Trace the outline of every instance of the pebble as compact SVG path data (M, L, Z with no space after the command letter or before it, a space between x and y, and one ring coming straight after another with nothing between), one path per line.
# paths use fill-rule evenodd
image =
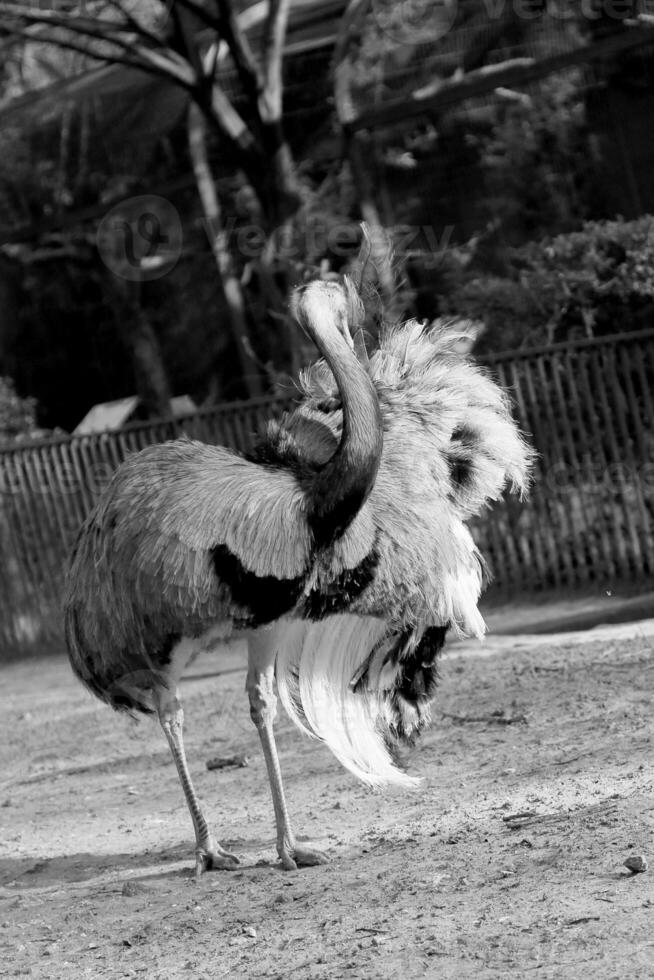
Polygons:
M626 859L623 863L626 868L634 874L641 873L647 871L648 867L647 861L640 855L634 855Z

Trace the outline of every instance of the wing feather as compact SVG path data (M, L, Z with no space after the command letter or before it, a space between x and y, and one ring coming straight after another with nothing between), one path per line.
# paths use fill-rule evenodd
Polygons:
M254 463L224 448L187 440L180 440L150 447L129 459L117 472L96 516L104 529L113 529L113 548L126 558L133 552L137 566L156 571L166 569L173 582L178 578L186 553L202 554L220 545L226 546L238 559L246 570L259 576L294 577L304 572L310 552L310 533L306 522L304 492L292 473Z
M310 535L304 515L304 493L291 473L255 464L227 450L186 439L152 446L131 457L119 468L99 503L82 527L71 569L66 603L80 621L81 645L90 650L115 650L156 645L171 633L186 635L204 630L211 621L246 619L253 612L233 598L230 582L220 579L220 563L214 560L215 553L229 554L240 575L255 583L302 582L310 557Z

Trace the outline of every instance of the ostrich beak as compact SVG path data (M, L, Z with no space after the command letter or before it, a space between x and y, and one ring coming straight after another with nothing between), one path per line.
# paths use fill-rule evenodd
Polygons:
M369 371L369 359L366 346L365 335L363 327L359 326L355 332L353 340L353 349L360 363Z
M369 368L369 361L366 346L364 329L365 313L363 305L356 286L350 277L345 275L343 281L347 301L348 315L347 338L351 348L356 355L360 363L367 369Z
M355 350L355 344L348 325L347 322L343 322L342 329L342 334L348 345L351 350Z

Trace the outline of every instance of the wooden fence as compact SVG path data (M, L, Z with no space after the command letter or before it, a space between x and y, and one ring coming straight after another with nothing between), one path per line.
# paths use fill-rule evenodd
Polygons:
M582 587L596 584L611 589L626 581L643 581L654 571L654 330L541 348L485 358L487 365L514 397L516 416L540 452L533 490L527 504L509 498L475 522L475 535L494 572L495 588L510 592ZM0 641L5 653L61 642L60 595L66 559L78 528L117 465L131 452L181 434L242 450L251 448L254 435L266 419L281 414L291 400L279 398L236 403L196 413L177 420L131 425L118 432L66 437L0 449Z
M517 417L540 455L533 488L526 506L509 499L478 523L476 537L490 561L498 586L508 590L566 589L600 585L611 591L627 582L646 582L654 573L654 330L551 346L487 358L502 385L513 394Z

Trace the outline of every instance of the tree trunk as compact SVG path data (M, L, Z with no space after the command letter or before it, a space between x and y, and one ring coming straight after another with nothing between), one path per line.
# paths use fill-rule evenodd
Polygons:
M172 414L170 402L171 398L171 389L158 338L140 302L140 284L117 278L113 282L116 298L116 323L119 334L130 358L134 377L136 393L149 418L169 418Z
M297 341L287 307L288 291L295 276L289 262L278 254L278 235L297 213L303 201L303 193L283 124L283 52L291 0L270 0L260 61L255 57L241 28L231 0L216 0L221 23L221 36L228 45L249 103L250 113L256 121L254 127L243 118L215 77L216 51L210 48L201 60L189 24L188 12L179 9L174 17L174 45L194 66L198 75L205 79L189 111L189 145L207 228L229 309L230 325L242 373L251 395L261 391L260 371L253 373L254 362L248 337L242 286L234 271L206 151L206 125L211 126L237 153L239 164L252 191L253 203L250 220L260 231L265 241L261 253L251 264L261 306L282 335L282 349L287 348L291 370L295 369Z
M219 275L220 283L227 308L227 319L237 355L241 374L249 396L254 397L262 394L261 378L256 364L252 357L242 288L234 267L230 252L214 181L210 168L206 146L206 128L204 115L196 103L190 103L188 119L188 142L196 183L202 206L207 232Z
M129 340L131 350L137 393L148 417L165 418L172 416L170 384L164 364L158 339L154 330L143 309L139 306L132 327Z
M269 0L269 11L265 29L263 52L262 83L257 105L262 132L263 152L267 165L268 186L263 189L268 202L272 227L277 229L296 212L302 201L302 195L290 147L286 139L283 124L283 56L291 0Z
M372 0L351 0L341 21L334 54L334 93L337 116L342 127L346 151L358 197L361 216L368 227L368 240L370 248L370 260L376 272L380 295L385 315L390 316L398 312L394 307L397 303L397 295L390 235L383 226L375 200L375 190L370 175L366 149L359 134L350 132L349 123L357 117L352 98L352 68L362 42L365 20L372 8Z

